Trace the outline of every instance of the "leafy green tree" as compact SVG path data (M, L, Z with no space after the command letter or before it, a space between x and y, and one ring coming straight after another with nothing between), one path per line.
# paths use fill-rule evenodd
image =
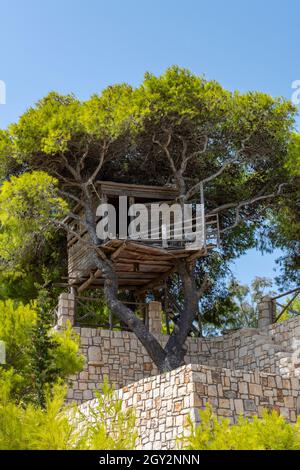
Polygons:
M42 286L47 285L52 287L52 281L56 280L66 268L66 246L65 239L58 233L53 221L63 216L67 209L66 203L57 193L57 181L44 172L26 172L17 177L13 175L10 180L2 183L0 190L0 299L12 298L26 302L36 298Z
M4 302L0 300L0 340L4 341L6 348L6 364L1 367L13 371L14 388L13 390L16 401L21 401L38 403L44 405L46 388L52 386L59 380L65 379L70 375L82 370L84 358L79 354L79 338L72 330L70 326L63 331L52 331L49 314L44 314L43 310L36 305L25 305L8 300Z
M294 177L295 181L294 188L287 197L283 198L275 211L271 212L271 228L268 227L270 233L269 236L272 245L278 248L282 248L284 253L277 262L282 268L281 274L278 278L278 283L285 287L293 284L298 286L300 283L300 188L300 135L294 132L289 146L288 159L286 165L288 172Z
M180 203L199 201L200 193L204 194L207 215L219 215L222 239L222 255L228 261L256 244L255 233L267 218L269 210L277 208L278 203L294 186L294 178L286 168L289 140L296 109L290 102L261 93L253 92L244 94L227 92L216 81L209 81L178 67L172 67L159 77L147 73L142 84L135 89L125 84L112 86L82 103L72 95L64 96L52 92L31 108L13 125L0 134L1 162L14 162L13 168L18 167L20 172L46 172L58 182L57 195L67 201L70 207L80 205L84 213L83 225L89 236L88 242L95 265L103 273L106 302L111 311L134 332L161 371L170 370L182 364L185 352L184 344L198 309L198 303L204 293L209 275L201 261L193 266L179 259L177 266L183 294L183 310L166 346L162 347L137 316L118 297L118 279L112 263L98 249L97 223L94 211L95 183L96 179L106 179L153 184L172 184L176 186ZM67 231L71 229L50 211L49 221ZM78 216L71 211L68 216L78 223ZM36 220L41 220L47 211L42 209ZM62 201L57 207L63 208Z
M283 311L283 313L279 316L278 320L278 324L289 319L293 318L298 315L300 315L300 299L298 295L294 300L293 299L288 297L283 304L281 308L283 310L284 307L288 307L287 309Z
M270 295L275 293L271 290L274 282L270 279L262 277L257 277L251 282L250 286L240 284L236 279L232 280L229 285L228 292L234 307L227 312L222 316L218 316L222 329L241 328L257 328L258 324L258 302L266 295Z

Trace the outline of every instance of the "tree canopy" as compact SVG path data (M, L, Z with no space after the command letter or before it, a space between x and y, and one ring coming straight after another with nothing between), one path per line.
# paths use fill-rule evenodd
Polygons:
M68 207L80 204L85 214L84 224L89 234L96 266L101 270L105 279L104 290L109 307L137 334L151 356L162 367L170 368L170 359L176 349L179 355L172 365L179 364L183 356L183 345L198 307L200 296L212 295L214 279L219 280L217 268L251 247L259 245L264 249L272 238L272 244L285 245L286 236L283 229L281 240L277 233L271 237L270 220L277 213L279 227L285 226L279 219L290 206L285 201L294 201L297 175L291 169L290 160L298 147L291 135L296 109L288 100L273 97L261 92L238 93L226 90L218 83L193 74L185 69L173 65L158 77L147 72L141 85L135 88L125 84L110 86L100 93L83 102L72 95L65 96L52 92L23 114L17 123L0 132L0 166L3 180L9 179L1 188L3 232L1 253L13 243L18 244L18 235L11 237L8 244L5 226L13 232L20 215L14 207L12 222L4 215L9 213L11 202L5 195L11 192L17 203L24 197L31 209L21 214L25 233L33 220L32 230L53 226L68 230L59 216ZM183 263L177 263L184 297L183 313L165 349L161 348L133 313L117 299L118 283L114 270L109 260L99 256L95 216L92 202L95 195L95 183L98 179L159 185L173 185L178 189L178 202L199 201L200 193L204 193L206 214L219 214L222 243L218 256L221 262L200 260L192 269ZM43 196L37 202L28 188L32 183ZM68 215L76 221L76 214L71 210ZM42 187L37 183L37 175Z

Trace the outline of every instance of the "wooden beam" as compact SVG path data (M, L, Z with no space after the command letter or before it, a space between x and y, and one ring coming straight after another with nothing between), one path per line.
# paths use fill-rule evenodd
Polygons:
M108 181L99 181L95 182L95 186L101 186L101 191L109 196L114 196L125 195L143 198L147 198L153 200L161 199L164 200L169 199L173 200L177 197L178 191L176 187L159 186L141 185L126 183L120 183Z
M126 241L124 241L111 256L111 259L114 260L118 257L121 252L126 248Z
M159 285L169 277L176 269L175 265L173 268L168 271L164 273L160 276L158 277L154 280L148 283L137 291L138 293L139 294L140 294L149 290L157 285Z
M147 259L133 258L128 258L124 257L125 255L124 253L119 259L118 257L117 264L133 264L131 263L143 264L151 266L151 265L156 266L168 267L172 267L172 263L171 263L167 260L155 259L151 258Z
M93 282L95 280L100 277L101 277L101 272L102 271L98 270L94 273L91 273L89 279L79 286L78 291L79 293L87 289Z

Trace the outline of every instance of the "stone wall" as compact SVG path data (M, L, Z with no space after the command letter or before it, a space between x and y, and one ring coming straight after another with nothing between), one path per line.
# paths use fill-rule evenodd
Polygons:
M267 333L254 329L245 329L237 331L222 337L206 339L189 337L186 342L187 352L185 359L186 364L193 363L235 370L258 370L267 372L278 373L287 376L300 373L297 343L300 339L300 318L271 327ZM156 375L158 371L145 350L133 333L129 332L104 330L95 328L74 328L80 334L81 342L81 350L86 358L86 364L84 370L76 376L71 377L71 383L68 395L68 399L80 402L93 397L93 390L103 382L104 375L108 376L117 389L146 377ZM163 346L169 338L165 335L156 335Z
M80 403L83 411L89 413L89 407L95 405L94 390L101 387L105 374L116 388L116 392L123 402L124 407L134 407L137 415L138 447L144 449L174 449L178 438L188 431L184 426L189 415L196 424L199 420L199 410L209 401L218 417L228 417L234 422L240 414L247 416L261 416L264 409L276 410L291 422L295 422L300 410L300 316L280 324L272 324L275 313L270 299L264 298L259 307L260 313L259 329L249 328L230 332L222 337L206 338L188 338L186 342L187 352L185 358L186 365L166 374L160 374L136 336L132 332L106 330L97 328L74 327L80 337L82 352L86 358L85 370L70 378L68 400ZM75 299L72 294L62 294L57 311L57 329L62 328L68 320L74 326ZM169 337L160 333L162 309L157 301L149 304L148 328L164 347Z
M274 318L274 311L269 299L265 298L260 305L260 315L262 328L258 329L251 328L234 331L223 336L205 339L189 337L186 342L187 352L185 359L186 364L198 364L234 370L256 370L279 374L283 377L298 376L300 372L300 316L282 323L270 325ZM112 384L119 388L147 377L157 375L158 371L142 345L133 333L122 331L113 331L96 328L74 327L80 336L81 350L86 358L86 364L84 370L76 376L71 377L68 398L80 403L93 397L93 391L103 382L103 378L106 374ZM62 294L59 302L57 327L61 328L68 320L74 325L75 297L71 294ZM148 309L149 313L148 324L150 330L164 347L168 339L167 335L160 334L161 316L161 308L159 302L151 302Z
M174 449L178 445L177 438L188 432L185 426L188 415L195 424L199 421L199 408L203 408L207 402L211 404L215 413L220 417L229 417L233 423L241 413L245 416L262 415L263 409L276 410L289 421L295 422L300 406L299 395L300 391L298 378L292 378L282 379L279 375L255 371L239 371L217 368L194 364L190 364L168 373L145 378L135 383L130 384L117 392L119 397L123 399L123 407L134 407L137 415L138 448L147 449ZM82 410L87 413L90 406L94 406L95 400L81 405Z

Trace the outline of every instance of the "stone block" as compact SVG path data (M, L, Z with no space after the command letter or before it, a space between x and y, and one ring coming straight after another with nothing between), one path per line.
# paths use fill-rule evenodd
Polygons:
M101 349L97 346L92 346L88 348L88 361L90 365L96 365L101 364L101 360L102 358L101 353Z

